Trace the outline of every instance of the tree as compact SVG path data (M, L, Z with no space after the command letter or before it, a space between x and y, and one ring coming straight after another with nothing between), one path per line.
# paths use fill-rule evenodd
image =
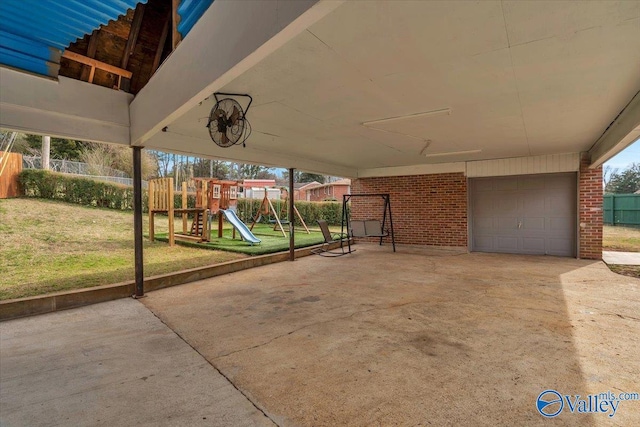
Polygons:
M80 161L80 156L84 149L89 143L81 141L66 139L52 137L50 147L51 158L76 161ZM39 153L42 145L42 136L27 134L21 139L21 143L16 147L16 151L25 154L32 154L35 152Z
M127 146L96 143L85 143L79 160L89 165L89 173L98 176L111 176L113 169L124 172L131 177L133 174L133 161L131 148ZM158 164L154 155L145 150L142 150L141 162L142 164L142 178L146 180L158 175Z
M300 177L300 181L299 182L307 183L316 181L322 184L325 183L325 176L320 174L316 174L303 172Z
M194 177L206 177L222 179L227 179L229 172L229 167L228 162L221 161L217 160L208 159L204 159L196 158L193 165Z
M299 183L309 183L315 181L321 183L325 183L325 176L320 174L316 174L304 172L299 170L294 170L294 182ZM289 181L289 171L285 170L282 175L284 180Z
M272 171L273 168L257 165L237 163L232 163L230 173L230 178L239 180L242 179L275 179L275 175Z
M605 188L606 189L612 177L618 173L618 168L614 168L609 165L605 166L604 166L602 175L603 179L603 184Z
M610 175L610 179L606 186L605 190L607 193L626 194L630 194L640 190L640 163L633 163L626 169L621 172L615 172Z

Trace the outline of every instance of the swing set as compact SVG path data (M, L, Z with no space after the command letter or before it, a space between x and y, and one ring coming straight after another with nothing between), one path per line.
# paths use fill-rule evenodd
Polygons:
M268 197L268 188L265 186L265 195L257 212L253 218L252 223L249 229L252 230L256 223L260 222L262 215L271 215L275 218L269 221L274 224L274 231L279 228L283 236L286 237L285 229L282 224L286 225L290 223L287 213L288 199L288 191L285 189L281 189L281 197L282 203L279 214L271 201ZM307 234L311 234L306 224L295 205L294 206L294 212L297 217L304 228ZM281 220L280 218L286 218Z

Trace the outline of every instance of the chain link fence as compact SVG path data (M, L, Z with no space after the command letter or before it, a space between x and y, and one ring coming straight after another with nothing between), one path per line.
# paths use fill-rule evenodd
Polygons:
M106 175L97 175L93 173L89 164L81 162L56 159L50 159L49 164L49 170L61 173L79 176L84 176L89 178L103 181L107 181L129 186L133 186L133 179L128 176L125 172L106 167L101 167L101 172ZM42 169L42 159L38 156L27 156L23 155L23 169ZM142 181L143 189L148 187L148 181Z

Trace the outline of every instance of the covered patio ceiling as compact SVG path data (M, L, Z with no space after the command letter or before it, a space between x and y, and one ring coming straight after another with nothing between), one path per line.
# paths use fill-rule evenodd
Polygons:
M465 171L467 161L590 151L592 166L597 166L640 137L640 1L552 2L494 1L475 2L345 1L327 0L274 1L249 0L243 2L215 0L137 96L62 77L52 81L0 67L0 127L35 133L136 146L207 157L293 168L348 177L357 177ZM255 99L247 116L254 130L245 147L219 148L210 140L206 126L216 92L248 93Z
M459 169L463 161L589 151L640 90L640 2L343 2L249 66L233 67L213 83L210 90L250 94L255 98L248 115L254 131L245 147L220 148L211 142L206 123L215 98L199 99L179 116L163 123L167 128L137 142L146 147L299 168L347 176L369 176L393 172L398 175L420 171ZM633 132L640 136L640 109L635 108ZM206 37L209 28L194 26L193 37ZM233 34L235 24L227 22L228 34ZM626 135L629 143L636 137Z

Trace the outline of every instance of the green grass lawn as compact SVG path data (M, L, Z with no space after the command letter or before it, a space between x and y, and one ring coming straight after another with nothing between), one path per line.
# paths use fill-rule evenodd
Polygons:
M640 228L619 226L603 225L603 250L610 251L640 252Z
M605 225L603 228L603 251L609 251L640 252L640 228ZM614 272L624 275L640 278L640 266L618 265L609 265L608 267Z
M273 225L261 224L256 224L253 230L254 235L262 240L260 244L251 245L247 242L240 239L240 234L236 231L236 238L232 239L233 231L231 225L225 222L225 226L222 239L217 237L218 232L215 226L212 235L211 241L206 243L198 243L187 241L176 240L177 244L193 247L218 250L241 253L251 255L259 255L289 250L289 236L287 231L285 238L280 230L273 231ZM310 230L310 235L304 230L295 229L295 248L310 246L324 242L322 234L319 230ZM166 233L156 235L158 240L168 241Z
M0 199L0 300L17 298L133 280L134 272L133 214L129 212L92 208L52 201L33 199ZM182 246L169 247L166 243L144 239L144 273L146 277L244 258L248 255L224 251L205 250ZM167 217L158 217L156 229L162 231L168 228ZM148 230L147 219L145 214L143 230Z

